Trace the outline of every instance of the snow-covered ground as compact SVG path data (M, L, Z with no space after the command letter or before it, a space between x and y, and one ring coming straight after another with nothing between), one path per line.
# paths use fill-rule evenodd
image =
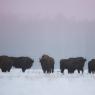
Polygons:
M95 75L91 74L88 74L86 70L83 75L81 74L77 74L77 72L76 72L73 74L67 74L67 72L66 70L64 75L59 72L59 70L57 70L52 74L43 74L42 70L28 70L24 73L21 72L21 70L12 69L10 73L4 73L0 72L0 95L95 95Z

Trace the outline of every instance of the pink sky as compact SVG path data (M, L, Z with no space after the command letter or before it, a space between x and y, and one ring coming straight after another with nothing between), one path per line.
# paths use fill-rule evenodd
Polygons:
M0 0L0 18L12 18L16 17L22 19L30 19L35 17L38 18L36 17L44 18L49 17L53 18L57 16L59 14L63 15L67 18L70 18L79 20L86 19L91 20L95 19L95 0Z

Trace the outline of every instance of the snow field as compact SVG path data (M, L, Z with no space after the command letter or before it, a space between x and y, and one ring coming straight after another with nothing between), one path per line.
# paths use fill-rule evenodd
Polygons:
M84 74L78 74L77 71L73 74L68 74L66 70L65 73L66 74L61 74L59 70L54 70L56 71L52 74L43 74L42 70L28 70L24 73L21 72L21 70L13 69L12 68L11 72L4 73L0 72L0 95L95 95L95 75L93 74L88 74L86 70L85 70Z

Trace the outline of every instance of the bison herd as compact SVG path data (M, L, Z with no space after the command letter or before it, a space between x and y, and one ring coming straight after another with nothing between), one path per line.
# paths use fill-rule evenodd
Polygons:
M17 68L18 68L22 69L22 72L25 72L27 68L28 69L29 69L33 66L34 60L28 57L14 57L4 56L0 56L0 68L2 72L10 72L10 71L12 67ZM67 69L68 71L68 73L74 73L75 70L79 71L78 72L79 74L81 70L82 74L84 71L84 67L86 60L85 58L81 57L77 57L75 58L61 59L60 62L60 69L61 73L64 73L64 70ZM54 58L51 57L45 54L39 59L39 61L41 65L41 67L43 71L43 73L53 73L54 71L54 65L55 63ZM88 62L88 73L95 73L95 59L90 59L92 60Z

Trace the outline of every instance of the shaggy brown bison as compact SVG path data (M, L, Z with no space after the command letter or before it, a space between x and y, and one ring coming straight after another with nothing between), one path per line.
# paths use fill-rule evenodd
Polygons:
M49 55L43 55L40 60L41 66L44 73L47 73L45 72L50 73L52 72L53 74L54 70L54 59L53 58L48 56Z
M75 69L76 71L77 69L79 74L81 70L83 74L83 69L86 59L85 59L82 57L78 57L76 58L62 59L60 61L60 67L61 73L64 73L64 70L67 69L68 71L68 73L74 73Z
M88 62L88 72L91 73L95 73L95 59L92 59L92 60Z
M3 73L4 72L8 72L6 71L10 72L11 68L12 68L13 62L10 57L6 56L0 56L0 67Z
M33 64L34 60L28 57L11 57L11 58L13 61L13 67L17 68L21 68L23 73L24 72L26 71L24 70L31 68Z

